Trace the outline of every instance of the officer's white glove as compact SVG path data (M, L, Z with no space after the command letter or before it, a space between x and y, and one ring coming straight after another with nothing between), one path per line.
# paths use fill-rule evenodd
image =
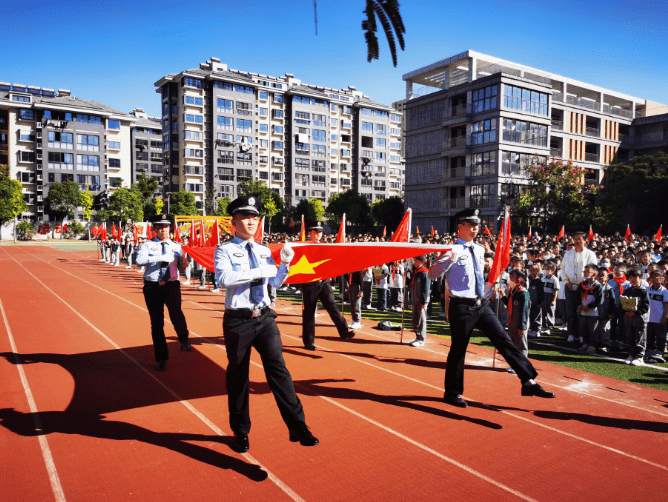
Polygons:
M295 254L294 250L293 250L291 245L287 241L283 246L280 253L281 261L286 264L289 264L293 258Z
M263 278L272 278L276 276L277 274L277 268L275 265L263 264L259 266L261 274L260 277Z

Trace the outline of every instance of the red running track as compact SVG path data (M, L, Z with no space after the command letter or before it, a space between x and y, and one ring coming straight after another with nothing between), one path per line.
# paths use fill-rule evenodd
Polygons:
M668 472L668 393L533 360L542 385L558 394L555 401L521 397L518 378L503 371L503 361L492 370L492 350L471 345L467 356L466 395L472 406L462 411L441 402L448 340L430 336L424 348L400 346L397 333L362 328L352 342L341 342L327 315L318 317L317 353L302 350L300 306L278 301L277 311L284 344L284 355L305 408L307 422L322 444L308 449L290 442L255 352L251 364L251 449L247 455L235 454L231 446L224 378L227 359L222 338L222 296L183 286L184 308L195 351L182 354L171 325L166 324L171 356L166 373L155 372L149 325L138 273L98 262L94 252L66 252L44 247L4 247L0 249L0 380L0 500L395 500L666 500Z

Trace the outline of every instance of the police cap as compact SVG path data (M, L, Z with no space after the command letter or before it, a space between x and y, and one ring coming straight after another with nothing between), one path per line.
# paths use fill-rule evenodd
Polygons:
M262 205L258 197L252 196L241 196L236 199L229 204L227 209L229 214L233 215L237 212L242 212L257 215L259 216Z
M155 215L152 219L151 217L150 223L154 226L169 226L171 225L171 221L168 215L163 214L161 215Z
M312 222L308 223L308 230L311 231L323 231L324 227L322 222L318 221L314 222Z
M481 220L480 221L479 214L479 209L475 209L469 208L470 209L465 209L455 214L454 217L457 223L464 222L470 222L475 224L479 224Z

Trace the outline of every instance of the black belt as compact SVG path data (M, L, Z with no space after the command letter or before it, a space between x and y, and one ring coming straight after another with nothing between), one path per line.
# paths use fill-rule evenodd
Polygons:
M449 302L455 304L460 304L474 307L481 306L483 298L474 298L454 297L450 297Z
M269 311L269 307L262 307L264 308L250 309L237 309L225 308L225 315L229 315L233 317L237 317L250 319L251 318L258 317L265 314Z

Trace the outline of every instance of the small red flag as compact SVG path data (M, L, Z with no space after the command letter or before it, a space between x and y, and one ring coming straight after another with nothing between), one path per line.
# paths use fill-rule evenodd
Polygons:
M662 223L657 233L654 238L655 240L660 241L662 237Z
M530 240L532 237L532 228L530 224L529 229L528 235L527 239Z
M410 207L406 212L400 223L394 233L391 239L392 242L409 242L410 237L411 219L412 212ZM386 231L384 228L384 236Z
M561 239L565 237L565 230L563 224L559 233L557 237L557 240Z
M588 242L590 242L593 240L594 236L593 230L591 224L590 227L587 237Z
M628 224L627 227L627 229L624 237L627 242L628 242L631 235L630 224Z
M301 242L305 242L306 238L306 234L305 225L304 215L302 215L301 218L300 240Z
M337 243L345 243L345 227L346 217L345 212L342 217L342 218L339 230L337 235L336 242Z
M259 221L257 230L256 231L254 237L254 241L258 243L261 243L263 239L264 233L264 227L265 217L263 216Z

